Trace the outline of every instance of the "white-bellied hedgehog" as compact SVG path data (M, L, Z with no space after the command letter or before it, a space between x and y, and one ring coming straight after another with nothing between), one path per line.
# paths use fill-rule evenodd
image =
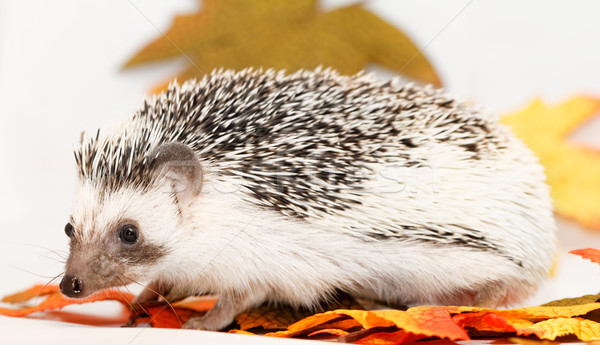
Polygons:
M491 306L511 304L529 295L546 275L555 255L555 226L543 170L532 153L495 119L432 88L381 81L361 74L348 77L321 69L287 74L270 70L217 71L197 82L187 82L145 102L142 108L115 130L83 136L75 155L81 181L77 201L65 231L70 238L70 255L60 290L69 297L84 297L102 289L142 281L149 284L137 301L150 300L160 293L168 299L207 293L219 294L217 305L202 318L192 318L184 327L213 330L226 328L238 313L268 301L311 307L338 292L395 304L469 304Z

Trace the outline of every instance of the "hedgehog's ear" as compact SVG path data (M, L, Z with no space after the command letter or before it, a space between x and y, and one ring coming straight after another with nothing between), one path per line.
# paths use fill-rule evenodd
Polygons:
M188 205L200 192L202 188L203 178L203 172L201 163L192 149L186 145L179 143L167 143L160 146L151 154L150 161L150 168L156 176L156 180L160 183L165 179L169 182L171 189L177 196L178 202L182 205Z

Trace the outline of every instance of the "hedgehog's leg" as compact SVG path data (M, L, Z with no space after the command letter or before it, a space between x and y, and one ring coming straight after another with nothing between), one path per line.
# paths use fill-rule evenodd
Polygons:
M245 293L234 292L221 294L215 306L202 317L194 317L189 319L182 327L186 329L193 329L217 331L226 327L232 323L237 315L251 308L263 303L266 299L266 294L253 292Z
M184 293L178 290L173 289L173 285L160 281L156 280L147 285L141 293L133 300L132 304L135 309L139 309L142 304L150 302L157 301L161 298L169 302L178 300L187 297Z

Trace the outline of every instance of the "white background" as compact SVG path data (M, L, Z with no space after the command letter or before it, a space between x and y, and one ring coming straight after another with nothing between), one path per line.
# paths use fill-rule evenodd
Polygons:
M144 44L166 30L175 14L193 11L198 7L194 0L149 1L143 0L78 1L74 0L35 1L3 0L0 6L0 296L43 282L62 271L62 265L50 250L67 250L67 239L63 232L74 197L76 179L72 147L82 130L115 124L136 109L149 88L171 76L185 64L182 60L123 72L119 67ZM578 93L600 97L600 19L600 3L592 0L586 1L396 1L365 1L367 7L408 33L434 64L446 88L462 98L474 100L490 110L502 113L517 110L538 96L554 104ZM9 343L32 342L40 336L51 344L68 338L104 343L110 335L115 343L142 343L174 336L213 342L250 340L233 335L224 335L218 340L205 332L189 332L146 329L135 339L140 330L98 329L47 321L0 318L0 337L8 337ZM562 252L557 276L546 283L537 295L523 304L538 304L554 299L600 292L600 267L567 254L568 250L583 247L600 247L600 234L583 230L573 223L559 219ZM596 120L574 134L572 139L600 147L600 121ZM323 1L323 8L330 9L349 1Z

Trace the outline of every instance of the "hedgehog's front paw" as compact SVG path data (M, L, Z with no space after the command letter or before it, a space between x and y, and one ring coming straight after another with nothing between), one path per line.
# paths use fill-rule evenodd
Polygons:
M210 330L212 331L221 330L230 325L238 314L250 308L260 304L265 300L265 294L254 291L252 294L244 293L237 291L237 293L225 293L221 294L215 306L202 317L195 317L188 320L183 326L183 328L190 329Z
M210 314L202 317L193 317L188 320L182 327L184 329L193 329L200 330L217 331L223 329L230 324L234 320L226 318L221 319L213 317L210 317Z

